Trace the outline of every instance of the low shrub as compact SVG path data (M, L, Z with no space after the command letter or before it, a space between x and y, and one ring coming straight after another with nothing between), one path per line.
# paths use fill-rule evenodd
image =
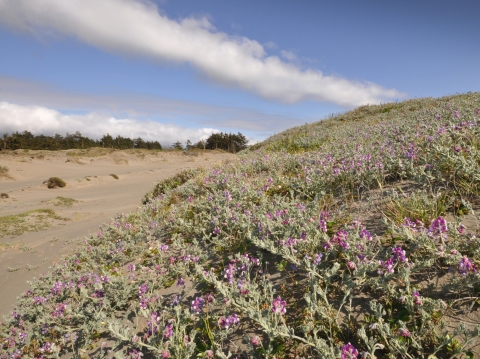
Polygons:
M112 176L113 178L118 180L120 178L115 174L110 174L111 178Z
M67 183L58 177L50 177L47 182L47 186L49 189L59 187L65 187Z

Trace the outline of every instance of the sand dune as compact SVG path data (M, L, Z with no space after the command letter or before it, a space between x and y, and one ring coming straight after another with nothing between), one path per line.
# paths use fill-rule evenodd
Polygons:
M83 237L98 230L99 225L110 220L118 213L126 213L141 205L141 199L153 186L157 181L167 178L184 169L201 166L208 166L236 156L230 154L210 151L194 156L187 156L180 152L152 152L139 150L116 151L101 149L75 150L51 152L47 151L0 151L0 166L7 166L9 177L0 177L0 193L6 193L10 198L0 198L0 217L11 216L9 221L0 222L0 255L0 316L9 313L17 297L29 288L26 281L34 277L48 272L48 267L63 255L75 250L76 244L82 242ZM44 181L53 176L62 178L67 184L64 188L48 189ZM20 234L21 230L29 226L30 230ZM21 217L17 216L26 213L30 213ZM20 224L14 225L18 219ZM118 176L117 180L111 174Z

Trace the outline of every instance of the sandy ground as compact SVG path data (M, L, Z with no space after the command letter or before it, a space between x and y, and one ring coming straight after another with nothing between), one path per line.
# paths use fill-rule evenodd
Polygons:
M207 166L234 158L231 154L207 151L196 156L186 156L180 152L153 152L137 150L115 151L100 149L81 151L13 151L0 151L0 166L8 166L10 178L0 177L0 193L7 193L9 198L0 199L0 217L19 214L38 209L52 209L59 216L70 220L49 220L51 228L15 235L0 236L0 317L10 313L17 297L30 288L26 281L48 272L48 268L63 255L71 253L79 242L90 233L96 232L101 224L109 221L118 213L126 213L141 205L141 200L146 193L151 190L156 182L169 177L183 169L202 166ZM64 188L48 189L43 182L53 176L62 178L67 184ZM61 206L55 200L58 196L78 200L71 207ZM109 174L116 174L120 179L114 178Z

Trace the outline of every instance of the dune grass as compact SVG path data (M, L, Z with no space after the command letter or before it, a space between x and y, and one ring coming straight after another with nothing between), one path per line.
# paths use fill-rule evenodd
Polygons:
M16 215L0 216L0 238L7 236L11 236L13 237L21 235L26 232L35 232L47 229L51 227L55 220L58 221L66 221L69 219L57 215L53 209L37 209Z
M144 198L144 205L127 215L120 215L87 240L86 244L53 268L49 275L32 282L32 289L18 300L15 314L0 327L0 341L6 357L20 351L25 357L71 355L75 357L100 357L211 358L449 358L478 356L480 279L477 268L480 264L479 220L475 215L480 207L478 188L480 169L480 93L471 93L437 99L419 99L396 104L362 107L329 119L288 130L239 154L239 160L202 170L188 170L160 183Z
M0 166L0 178L13 179L9 173L9 171L8 167L4 166Z

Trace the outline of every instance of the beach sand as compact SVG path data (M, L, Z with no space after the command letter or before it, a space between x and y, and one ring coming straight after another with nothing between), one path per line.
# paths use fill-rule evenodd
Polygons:
M64 255L74 252L76 247L91 233L96 233L102 223L108 222L119 213L127 213L139 206L144 195L160 180L167 178L184 169L203 166L208 167L226 160L236 159L235 155L213 151L200 152L197 156L187 156L182 151L113 150L98 148L87 150L45 151L0 151L0 166L8 166L8 176L0 176L0 193L6 193L9 198L0 198L0 217L11 216L8 221L0 222L0 266L0 318L12 312L16 298L29 289L28 280L47 273L50 266ZM60 177L68 184L62 188L48 189L44 182L51 177ZM30 230L23 233L12 233L23 228L27 229L28 224ZM51 212L32 212L39 209ZM23 217L17 215L31 212ZM118 175L117 180L111 174Z

